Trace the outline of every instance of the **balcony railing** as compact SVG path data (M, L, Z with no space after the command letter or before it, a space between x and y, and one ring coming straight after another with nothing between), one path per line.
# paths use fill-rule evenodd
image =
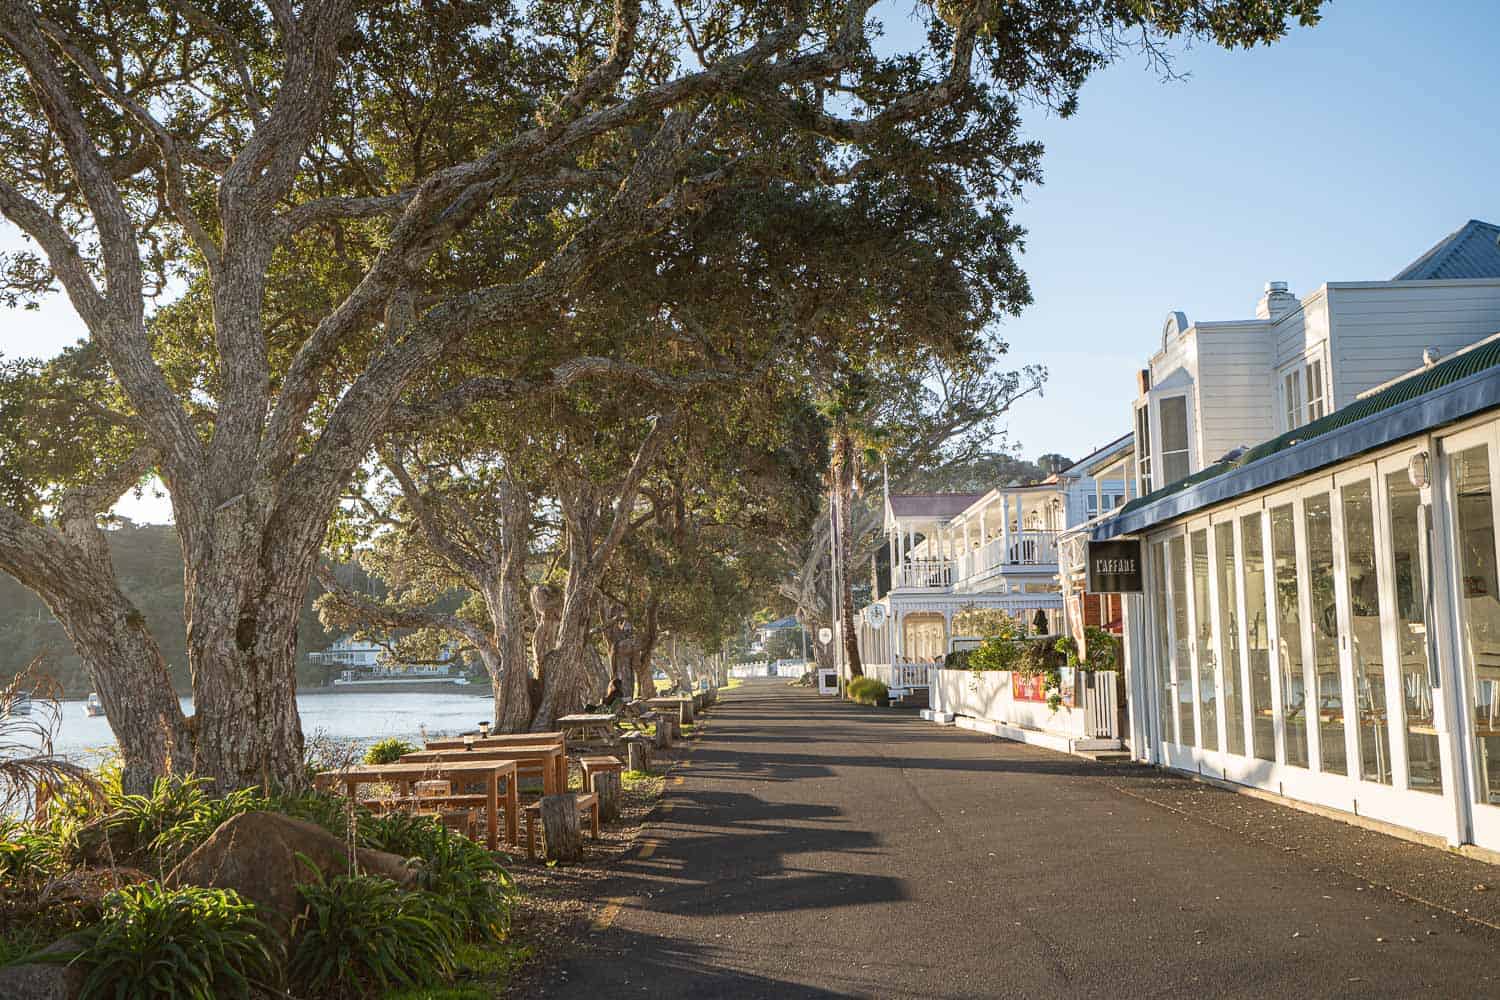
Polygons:
M895 588L934 589L945 589L951 587L953 580L953 570L952 561L945 559L915 559L902 564L896 576Z
M1030 530L1014 533L1008 539L998 538L975 550L969 559L971 570L964 576L972 576L1005 566L1056 565L1058 555L1057 542L1058 533L1053 531Z

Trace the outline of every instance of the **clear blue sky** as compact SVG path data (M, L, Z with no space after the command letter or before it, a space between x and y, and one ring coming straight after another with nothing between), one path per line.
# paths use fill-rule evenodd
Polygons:
M1046 144L1045 180L1017 209L1018 220L1030 231L1023 263L1033 284L1034 306L1002 327L1015 362L1042 362L1051 371L1046 396L1017 404L1007 425L1027 458L1055 450L1075 458L1127 431L1136 372L1156 347L1167 311L1180 308L1191 319L1249 319L1266 280L1286 280L1299 296L1328 281L1385 279L1471 217L1500 223L1500 62L1495 45L1500 5L1479 0L1427 4L1392 0L1339 0L1328 7L1323 23L1269 48L1229 52L1203 44L1180 54L1177 66L1189 79L1164 83L1139 58L1129 57L1089 81L1071 120L1035 118L1030 130Z
M1127 431L1135 372L1154 349L1167 311L1180 308L1192 319L1249 318L1265 281L1286 280L1299 295L1326 281L1384 279L1470 217L1500 222L1497 32L1500 7L1484 0L1427 4L1393 0L1341 0L1330 5L1323 23L1268 49L1228 52L1204 44L1178 54L1177 69L1189 78L1166 83L1138 57L1127 57L1086 84L1079 113L1066 121L1035 114L1029 130L1046 144L1045 185L1031 190L1016 214L1030 231L1023 263L1031 278L1036 304L1002 326L1015 363L1041 362L1051 370L1046 395L1019 403L1006 423L1026 457L1054 451L1077 457ZM0 351L7 355L52 354L82 331L61 295L37 313L0 313ZM161 504L125 504L135 516L162 519ZM0 230L0 252L18 245L13 233Z

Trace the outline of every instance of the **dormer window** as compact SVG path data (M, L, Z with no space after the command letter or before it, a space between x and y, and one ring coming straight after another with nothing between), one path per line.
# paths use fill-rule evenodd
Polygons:
M1282 393L1284 410L1285 430L1292 430L1323 417L1327 411L1322 358L1313 358L1285 372L1282 377Z

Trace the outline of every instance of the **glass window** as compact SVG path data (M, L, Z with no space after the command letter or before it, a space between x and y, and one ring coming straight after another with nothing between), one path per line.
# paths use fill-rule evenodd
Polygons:
M1306 405L1307 421L1311 422L1321 418L1325 413L1323 381L1323 368L1321 359L1316 359L1309 362L1304 370L1306 395L1307 401Z
M1283 379L1283 398L1285 410L1286 429L1291 431L1302 424L1302 407L1301 382L1298 371L1295 370L1286 374Z
M1278 632L1278 658L1280 666L1285 726L1286 763L1304 768L1309 766L1307 701L1307 687L1304 670L1294 511L1290 504L1271 510L1271 539Z
M1405 719L1409 788L1441 794L1442 780L1438 738L1435 727L1432 689L1430 685L1426 628L1425 561L1418 510L1421 495L1404 470L1387 475L1385 479L1389 511L1397 644Z
M1144 405L1135 410L1136 424L1136 452L1141 496L1153 492L1151 464L1151 444L1149 424L1149 407Z
M1245 754L1241 662L1239 651L1240 640L1236 581L1237 575L1236 549L1233 522L1226 522L1215 525L1215 550L1217 574L1219 661L1222 665L1226 730L1226 748L1228 752L1241 755Z
M1157 681L1159 693L1159 714L1160 738L1162 742L1175 742L1170 714L1175 711L1172 696L1170 650L1167 626L1168 593L1167 588L1165 543L1157 542L1150 546L1150 566L1153 584L1153 616L1157 626L1153 630Z
M1369 480L1345 486L1341 491L1345 546L1346 576L1349 592L1352 660L1356 688L1353 706L1358 720L1356 733L1361 763L1360 775L1365 780L1391 785L1392 774L1388 741L1387 711L1374 531L1373 490Z
M1243 583L1246 623L1246 650L1250 679L1250 702L1253 757L1268 761L1275 761L1274 725L1266 594L1266 576L1261 514L1255 513L1241 518Z
M1163 398L1159 404L1161 425L1162 463L1162 484L1167 485L1186 477L1190 473L1187 403L1185 396Z
M1344 719L1338 644L1338 629L1330 500L1327 493L1304 500L1304 527L1308 552L1314 662L1316 684L1310 695L1309 712L1315 716L1324 773L1348 774L1344 735Z
M1170 540L1169 551L1171 565L1172 603L1174 644L1173 664L1177 695L1178 741L1183 746L1193 745L1195 741L1193 691L1190 654L1191 632L1189 627L1185 540L1180 536Z
M1471 687L1478 801L1500 806L1500 582L1497 578L1494 519L1487 448L1482 445L1454 454L1451 463L1463 621L1463 650Z
M1191 534L1192 577L1195 641L1198 669L1197 677L1200 718L1199 746L1210 751L1219 749L1216 705L1215 658L1209 595L1209 561L1206 529Z

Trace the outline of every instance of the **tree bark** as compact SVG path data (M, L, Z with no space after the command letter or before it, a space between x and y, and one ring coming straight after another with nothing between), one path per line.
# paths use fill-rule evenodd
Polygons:
M544 838L544 855L547 860L569 862L581 860L584 852L583 836L580 813L575 796L571 794L545 795L540 801L540 816Z
M599 815L601 822L612 822L620 817L622 786L620 771L607 771L598 773L593 776L593 790L598 798Z
M845 660L850 678L863 676L852 594L852 570L855 563L850 557L853 546L853 479L855 472L854 440L847 428L841 427L835 443L835 487L839 495L838 542L840 592L838 596L843 633L841 639L844 645Z

